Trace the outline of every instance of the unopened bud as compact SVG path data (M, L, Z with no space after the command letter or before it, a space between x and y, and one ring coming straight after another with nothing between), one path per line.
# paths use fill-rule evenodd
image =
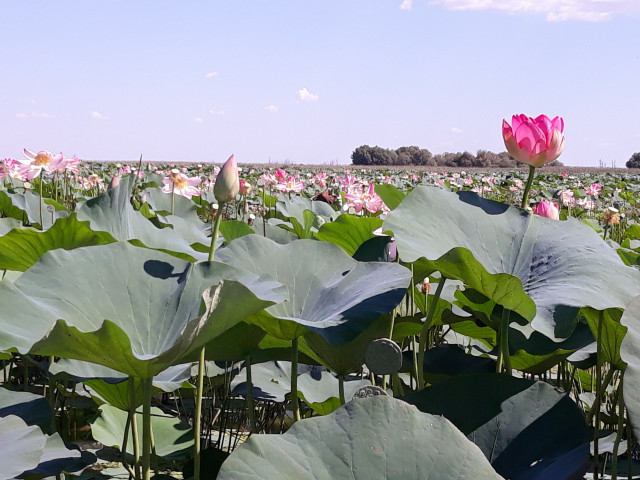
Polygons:
M426 294L430 293L431 289L431 285L429 282L429 277L425 277L422 283L421 284L421 292Z
M237 163L234 155L232 155L223 165L218 174L214 188L214 197L221 203L226 203L234 200L239 191L239 179Z
M111 190L119 186L119 181L118 177L114 176L113 176L107 188L107 190Z

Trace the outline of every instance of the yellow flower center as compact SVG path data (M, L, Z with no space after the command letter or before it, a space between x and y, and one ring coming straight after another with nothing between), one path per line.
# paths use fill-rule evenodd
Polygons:
M175 189L184 189L188 184L187 180L182 174L178 173L179 174L173 174L172 172L171 176L174 186Z
M38 153L35 158L33 164L37 166L40 166L49 165L50 161L50 156L44 153Z

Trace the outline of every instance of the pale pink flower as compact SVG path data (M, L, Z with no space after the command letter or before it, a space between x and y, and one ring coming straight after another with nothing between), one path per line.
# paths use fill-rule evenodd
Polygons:
M326 188L327 176L328 175L324 172L320 172L313 175L313 180L315 184L321 188Z
M42 150L36 153L25 148L24 147L23 151L28 160L18 159L18 162L22 163L21 171L26 179L30 181L40 175L42 171L49 173L56 170L60 163L64 161L64 155L61 153L54 155L49 151L45 150Z
M375 187L373 183L371 183L366 190L360 192L348 193L343 196L349 202L349 206L353 206L356 210L356 213L360 213L364 209L371 213L375 213L379 211L385 211L386 207L381 199L375 192Z
M574 192L571 190L562 190L559 192L560 198L564 206L571 206L575 204Z
M463 183L465 186L469 186L473 184L474 182L473 178L469 176L465 178L464 177Z
M196 187L202 182L202 179L198 177L188 177L179 171L173 169L169 175L163 179L164 186L161 190L165 193L174 193L190 199L195 195L200 195L200 189Z
M264 181L265 185L278 183L278 181L275 176L272 173L266 172L259 177Z
M591 185L585 188L585 191L586 195L592 196L596 197L600 195L602 188L600 184L591 184Z
M595 210L596 206L595 202L592 200L587 200L586 198L582 198L577 201L577 205L584 209L584 210L591 211Z
M304 189L304 183L300 181L296 181L296 180L293 176L289 176L287 180L281 182L274 185L274 189L281 192L290 193L292 192L299 193Z

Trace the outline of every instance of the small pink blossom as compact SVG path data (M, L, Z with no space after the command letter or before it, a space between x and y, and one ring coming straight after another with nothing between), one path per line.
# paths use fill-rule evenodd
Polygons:
M591 196L596 197L600 195L602 188L600 184L591 184L591 185L585 188L585 194Z
M559 220L559 210L558 205L553 203L550 201L541 201L534 210L534 213L537 215L552 219Z

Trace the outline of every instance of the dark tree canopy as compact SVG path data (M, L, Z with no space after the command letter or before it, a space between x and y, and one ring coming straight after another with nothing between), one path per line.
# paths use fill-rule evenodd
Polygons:
M635 152L626 163L626 167L629 168L640 168L640 152Z
M390 165L409 166L413 165L432 166L493 168L491 167L508 168L523 166L506 152L496 153L479 149L475 155L467 151L455 153L446 152L434 156L429 150L420 148L416 146L404 146L395 150L374 146L362 145L355 149L351 156L353 165L381 166ZM556 160L548 166L562 166L563 164ZM638 160L640 168L640 153Z

